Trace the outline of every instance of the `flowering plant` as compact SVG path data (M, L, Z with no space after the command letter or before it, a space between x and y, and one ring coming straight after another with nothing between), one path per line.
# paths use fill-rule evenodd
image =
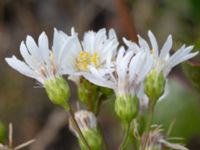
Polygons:
M187 46L184 45L170 56L170 51L172 47L172 37L170 34L160 51L156 39L150 30L148 34L151 46L148 42L138 35L138 44L127 39L123 38L124 45L120 45L115 32L112 28L106 34L106 29L102 29L96 32L90 30L84 34L82 42L80 41L78 35L72 27L70 36L61 31L54 29L53 42L53 46L49 49L49 43L45 32L42 32L38 40L38 46L31 36L27 36L26 41L21 43L20 48L20 52L24 60L23 62L14 56L5 59L9 66L26 76L36 79L45 89L49 98L53 103L61 106L70 114L69 121L69 127L78 139L81 150L96 150L107 149L103 135L98 125L98 113L101 108L101 102L114 92L115 98L115 105L114 103L115 112L118 117L124 131L124 138L119 146L119 150L125 150L131 142L136 150L162 150L167 147L179 150L186 150L187 148L179 144L170 143L162 132L160 124L156 126L152 124L152 120L155 106L160 99L167 95L167 77L173 67L197 55L199 52L191 52L194 46ZM68 75L68 78L76 83L80 102L85 106L86 110L78 110L74 112L69 101L70 93L70 88L67 81L65 80L64 75ZM141 130L142 123L139 118L145 118L144 129ZM141 105L145 105L145 114L141 110Z

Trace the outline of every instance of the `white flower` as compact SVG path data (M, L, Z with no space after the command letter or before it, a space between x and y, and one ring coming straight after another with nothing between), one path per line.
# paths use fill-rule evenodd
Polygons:
M91 82L100 86L110 88L114 90L117 96L128 94L132 95L136 94L136 93L147 74L150 70L153 64L153 58L148 55L142 51L139 52L135 54L133 51L125 51L124 47L121 47L116 57L114 70L113 71L113 67L105 69L98 70L94 67L91 67L91 74L88 74L84 76L87 79Z
M148 35L150 42L151 45L148 44L148 42L138 35L138 40L139 44L126 40L128 39L123 38L123 40L127 46L128 48L128 50L133 50L134 53L139 53L137 52L143 51L148 55L152 56L153 58L154 63L153 64L152 71L156 71L157 73L158 74L163 73L164 76L166 81L165 85L165 89L163 95L158 99L160 100L164 98L168 95L168 90L167 77L172 68L181 63L197 55L199 53L197 52L192 53L193 46L189 46L187 47L184 45L174 53L175 54L170 55L170 49L171 51L173 40L172 42L172 37L170 34L160 51L158 45L158 44L156 39L154 35L150 30L148 33ZM139 98L144 100L144 105L146 106L148 99L147 101L147 96L145 95L144 90L142 87L139 92Z
M43 84L46 80L55 78L57 76L64 74L65 68L64 60L67 54L67 49L70 48L71 43L72 43L77 40L77 34L75 33L73 28L72 27L71 34L73 35L69 36L67 35L61 31L54 30L53 46L52 47L50 51L50 49L47 35L43 31L40 35L38 41L38 46L32 37L31 36L27 36L26 41L22 41L20 47L20 52L24 60L25 61L22 61L16 58L16 56L12 56L11 58L5 58L6 61L11 67L19 72L24 75L35 79L39 81L39 82Z
M89 71L89 67L92 66L98 69L106 67L111 64L112 57L116 50L118 45L118 43L116 35L113 29L109 30L109 34L107 37L106 33L106 29L102 29L97 32L91 31L86 32L84 35L82 43L79 42L77 38L72 44L74 44L68 49L68 53L65 59L66 68L64 72L70 75L83 75L81 74L86 73Z
M94 114L93 113L86 110L79 110L81 111L77 111L74 115L75 119L78 124L78 125L82 132L87 130L96 129L97 127L97 120ZM70 120L69 125L71 131L77 135L78 135L76 127L74 127L74 123L73 125L71 118Z
M153 69L156 69L159 75L160 72L162 72L166 78L167 74L168 75L172 68L181 63L197 55L199 53L197 52L191 52L193 48L193 46L189 46L187 47L184 45L179 49L172 55L170 55L170 49L171 51L173 40L172 42L172 37L170 34L160 51L158 45L158 44L156 39L154 35L150 30L148 33L148 35L151 45L150 47L148 43L146 43L148 42L138 35L139 43L139 47L137 44L127 40L124 37L124 41L128 47L133 49L134 46L134 51L138 52L138 51L142 49L143 50L148 54L153 56L154 60L154 65Z

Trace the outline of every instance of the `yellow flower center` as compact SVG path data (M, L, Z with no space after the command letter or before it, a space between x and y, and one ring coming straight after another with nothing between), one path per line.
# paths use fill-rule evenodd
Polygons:
M151 54L154 54L155 50L152 48L151 50Z
M93 65L96 67L98 67L100 62L99 61L99 57L97 53L96 52L92 54L89 54L91 53L85 51L81 51L79 54L78 58L76 60L76 66L78 70L83 71L87 71L88 69L88 65L92 64Z

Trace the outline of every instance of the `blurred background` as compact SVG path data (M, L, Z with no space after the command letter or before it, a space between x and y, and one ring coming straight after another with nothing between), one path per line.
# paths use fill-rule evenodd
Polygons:
M189 44L195 44L197 50L200 49L200 0L99 0L0 0L0 99L0 143L7 143L8 122L12 122L14 126L14 145L18 145L33 138L37 138L36 142L26 149L37 150L74 150L78 149L77 141L73 134L68 130L67 121L67 114L60 108L52 104L48 99L43 88L36 88L36 81L22 75L7 66L4 60L5 57L9 57L14 54L21 58L19 51L20 42L26 38L26 35L32 35L36 40L41 32L45 31L52 42L53 28L55 27L68 33L73 25L81 38L83 33L88 30L97 30L101 28L114 28L118 35L120 41L122 37L126 37L134 41L137 41L136 35L139 34L143 36L147 39L147 32L149 29L153 31L158 39L161 47L170 32L174 40L173 50L175 50L184 43ZM186 63L174 69L170 77L169 83L170 87L170 94L166 99L158 103L154 118L155 123L162 123L166 131L173 120L175 123L171 135L173 137L184 137L184 141L191 150L200 150L200 57L196 59ZM120 127L117 123L117 119L113 111L113 99L103 103L103 108L100 112L100 122L104 131L106 138L111 149L117 149L118 144L121 139L121 134L115 135ZM75 104L76 96L76 88L74 84L70 82L72 90L71 102Z

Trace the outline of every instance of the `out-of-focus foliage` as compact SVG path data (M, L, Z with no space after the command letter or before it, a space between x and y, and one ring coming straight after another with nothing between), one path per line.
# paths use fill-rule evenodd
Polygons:
M198 64L197 64L190 62L186 62L183 66L185 72L187 76L191 81L192 83L200 93L200 65Z
M192 83L194 86L198 91L199 93L200 91L200 55L199 55L195 57L196 58L191 61L188 61L183 64L182 66L185 73L188 78ZM195 49L200 52L200 42L197 42L195 46Z
M187 0L191 3L192 9L192 13L195 18L196 21L199 22L200 22L200 1L198 0Z
M1 121L0 124L0 143L4 141L6 133L6 131L5 127Z
M156 107L154 119L155 123L160 123L164 125L166 132L173 120L175 120L175 123L172 129L171 136L180 137L182 137L188 140L195 134L200 132L200 108L199 110L200 105L198 102L197 97L195 97L193 92L183 87L181 83L173 79L169 82L170 84L170 93L167 98L164 99L159 102Z

